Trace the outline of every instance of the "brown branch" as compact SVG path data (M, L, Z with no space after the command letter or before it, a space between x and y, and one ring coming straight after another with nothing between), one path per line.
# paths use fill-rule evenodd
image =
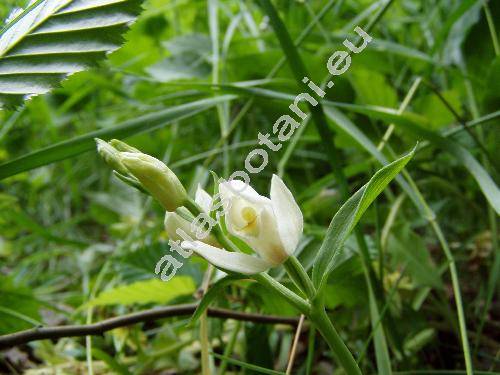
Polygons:
M3 349L37 340L48 339L56 339L66 337L77 337L91 335L100 335L107 331L120 327L131 325L142 322L147 322L170 317L188 316L193 314L197 306L197 302L192 304L184 304L146 310L104 320L93 324L83 325L73 325L49 327L39 327L1 336L0 337L0 349ZM298 318L265 315L254 313L247 313L217 308L209 308L207 311L209 317L230 319L270 324L283 324L295 326L298 324Z

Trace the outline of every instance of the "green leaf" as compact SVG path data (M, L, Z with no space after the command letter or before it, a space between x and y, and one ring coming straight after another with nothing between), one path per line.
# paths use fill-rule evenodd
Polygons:
M169 57L158 63L148 68L147 71L154 79L160 82L167 82L186 79L203 78L209 74L210 68L208 64L200 60L193 62L184 56L175 56Z
M441 289L443 287L439 272L432 263L431 258L423 240L421 237L410 231L407 225L402 230L398 230L396 234L391 236L388 242L388 251L392 253L396 261L407 264L407 272L415 283L422 286L428 286Z
M94 299L88 302L90 306L114 305L117 304L124 305L153 303L164 304L178 297L191 294L195 291L196 287L192 278L185 276L176 276L166 283L157 279L152 279L143 281L139 281L128 285L120 286L107 290L101 293Z
M18 106L24 101L36 95L47 93L69 75L86 69L105 58L106 54L117 49L123 42L123 35L127 29L129 24L136 19L141 10L142 0L38 0L5 26L0 33L0 107Z
M433 328L425 328L415 334L411 337L407 339L404 345L405 352L407 352L407 354L416 353L432 341L432 340L436 335L436 330Z
M369 206L375 199L404 167L414 155L414 149L411 152L381 169L375 173L368 183L361 188L341 207L332 220L329 227L325 238L320 248L313 267L313 282L320 290L325 283L338 258L341 249L348 236Z
M112 138L125 138L139 133L151 131L162 127L171 122L183 119L192 116L212 107L218 103L232 99L234 97L226 95L213 98L204 99L173 107L126 121L116 126L87 133L69 140L58 143L15 159L0 165L0 180L14 175L23 172L58 161L82 154L83 153L95 149L95 143L94 138L100 138L104 140L108 140Z
M104 351L94 347L92 350L92 355L96 360L100 360L106 363L106 364L110 370L113 370L113 372L122 375L131 375L126 366L122 364L115 358Z
M268 325L248 323L244 325L245 341L245 347L246 349L244 359L256 366L259 366L263 368L272 368L275 366L276 356L270 344L270 337L273 333ZM259 371L253 371L249 369L244 373L247 375L257 375ZM287 344L281 344L285 346Z
M33 294L32 290L26 286L16 282L10 277L3 275L0 279L0 334L5 334L33 327L40 323L40 317L39 312L40 304Z
M430 126L428 121L423 117L413 113L406 112L402 114L398 114L396 110L388 108L375 106L368 106L350 105L344 104L343 107L354 112L366 115L389 123L393 123L404 131L427 140L434 145L444 150L452 155L463 165L476 181L487 200L499 215L500 213L500 190L486 170L484 168L464 146L434 131L429 130ZM336 105L332 103L325 103L325 105Z
M429 121L432 126L432 129L439 129L455 121L455 117L450 111L436 95L433 93L418 98L413 101L413 106L417 112L425 116ZM461 108L460 95L459 91L455 89L456 90L450 90L442 91L441 94L461 117L463 114Z
M395 89L386 82L386 78L382 74L366 69L358 68L352 70L350 73L350 79L356 92L358 101L362 104L378 105L388 107L397 107L397 95Z
M210 287L203 297L192 316L189 322L190 325L194 324L208 307L213 300L221 293L222 289L231 283L242 278L242 276L236 275L229 275L219 280Z
M210 354L216 358L226 360L227 362L236 366L238 366L244 369L251 370L260 373L264 374L277 375L285 375L285 373L265 368L234 359L226 356L215 353Z
M380 163L383 165L389 164L389 161L382 152L378 150L376 145L346 116L338 109L332 107L324 109L326 116L337 126L344 132L348 134L352 139L362 147ZM400 176L396 176L396 181L409 197L425 218L426 214L426 211L422 205L419 198L409 184Z

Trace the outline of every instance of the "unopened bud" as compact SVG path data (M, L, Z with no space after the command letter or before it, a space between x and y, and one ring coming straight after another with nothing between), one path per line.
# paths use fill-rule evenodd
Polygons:
M96 138L95 140L97 145L97 150L100 155L104 160L110 167L118 172L123 175L127 175L128 173L126 168L120 160L119 156L120 152L112 146L106 142L100 139Z
M163 207L169 211L173 211L179 207L183 206L188 198L187 193L183 186L175 174L161 161L147 154L132 152L119 152L119 159L131 175L135 177L148 192L163 205Z
M113 139L109 141L109 144L117 150L121 152L125 152L142 153L141 151L129 145L128 144L117 139Z

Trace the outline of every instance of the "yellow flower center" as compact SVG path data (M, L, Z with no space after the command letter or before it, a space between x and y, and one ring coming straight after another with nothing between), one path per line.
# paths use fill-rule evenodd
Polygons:
M255 209L251 207L247 206L242 209L241 214L242 217L246 223L241 230L251 235L256 235L258 231L257 223L257 219L258 215Z

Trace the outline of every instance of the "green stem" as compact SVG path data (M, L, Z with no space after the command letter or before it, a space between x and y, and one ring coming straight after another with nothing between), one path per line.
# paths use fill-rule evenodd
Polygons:
M330 129L321 102L314 106L309 102L309 108L313 122L320 137L322 146L332 167L343 198L346 200L350 197L348 183L342 168L341 155L334 142L335 133ZM271 24L279 41L293 75L301 89L307 90L307 86L302 79L308 76L306 68L283 22L279 16L277 11L270 0L260 0L259 2L262 8L268 16ZM354 231L362 256L364 260L363 264L367 269L373 285L376 286L375 291L383 290L379 284L371 265L366 243L363 236L362 231L358 226ZM370 31L376 24L394 1L388 0L382 7L366 28ZM377 304L373 307L378 310Z
M223 353L224 357L221 361L219 368L218 375L225 375L228 362L225 358L229 357L230 357L233 351L238 335L241 326L241 322L237 321L231 335L229 340L225 348Z
M253 278L260 283L269 288L274 290L278 294L288 301L291 305L297 308L301 313L305 315L309 315L311 307L309 303L305 300L281 284L265 273L259 273L261 274L254 275Z
M496 56L500 55L500 45L497 36L496 28L495 27L495 23L487 2L487 0L483 1L483 7L486 18L488 25L495 53Z
M452 285L454 292L456 307L458 315L459 326L462 342L462 348L463 348L466 371L468 375L473 375L473 369L472 362L467 332L466 323L458 276L458 274L454 259L448 246L446 239L445 239L440 227L434 219L431 224L435 232L449 262L449 268L451 276Z
M315 352L315 344L316 330L314 326L311 326L309 331L308 340L308 347L306 363L306 375L311 375L312 373L312 368L314 360Z
M313 307L306 301L275 280L265 273L261 273L252 277L257 281L273 290L284 298L292 305L309 318L313 324L317 327L333 352L336 359L345 370L348 375L360 375L361 372L354 358L334 327L327 315L323 303L317 300Z
M311 321L318 329L330 347L337 360L343 367L348 375L360 375L362 373L350 351L349 350L334 327L326 313L325 309L321 306L313 307L310 317Z
M356 361L336 330L327 315L323 303L307 273L296 257L290 256L284 264L285 268L291 277L301 290L303 290L308 297L313 303L309 314L305 313L322 334L333 352L337 360L349 375L354 374L362 374Z
M202 375L210 375L211 371L209 352L210 352L210 345L209 332L207 312L205 311L200 318L200 333L201 355L201 363ZM202 285L203 294L206 294L214 268L210 263L205 274Z
M284 267L289 275L299 288L299 289L303 291L307 297L311 300L315 297L316 291L314 287L312 282L304 269L296 257L292 255L283 263Z

